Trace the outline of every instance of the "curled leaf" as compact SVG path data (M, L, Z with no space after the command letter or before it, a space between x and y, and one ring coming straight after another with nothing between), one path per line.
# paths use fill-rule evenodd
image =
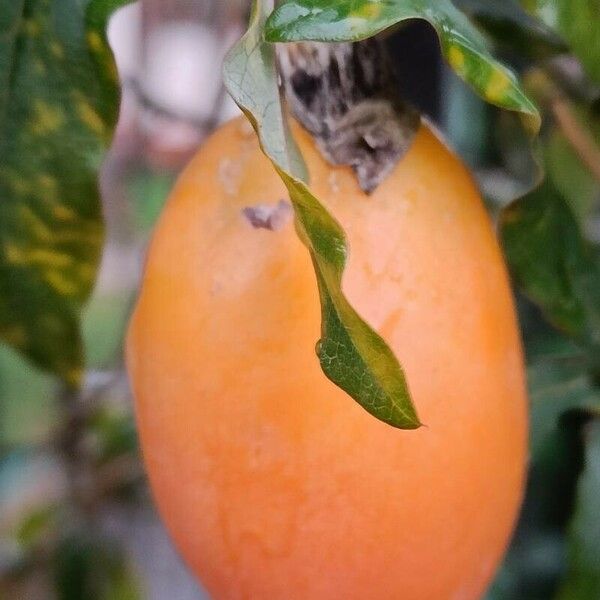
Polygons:
M274 46L264 40L264 24L272 3L255 0L249 30L227 56L224 66L225 83L231 95L249 119L257 132L263 151L270 159L288 189L295 214L298 233L310 252L319 286L322 309L322 336L318 346L318 355L325 374L377 418L398 428L413 429L420 425L410 398L406 381L399 362L385 342L354 310L342 292L341 281L346 261L347 249L345 235L340 226L308 188L306 168L287 128L278 88Z
M266 27L266 38L273 42L293 42L305 40L335 42L360 40L374 35L402 21L409 19L424 19L434 27L438 35L444 56L456 73L487 101L502 108L518 112L522 115L528 130L535 133L539 129L540 119L537 109L522 89L515 75L507 68L494 59L490 53L485 39L461 11L448 0L340 0L336 2L325 0L284 0L269 18Z

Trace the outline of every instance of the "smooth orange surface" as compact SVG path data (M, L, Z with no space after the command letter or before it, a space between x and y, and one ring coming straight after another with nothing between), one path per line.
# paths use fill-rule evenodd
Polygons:
M287 194L244 123L237 119L218 130L188 167L175 187L151 244L143 287L130 327L127 354L144 456L159 510L185 559L215 599L324 600L467 600L481 598L505 549L521 499L526 458L526 402L520 342L505 268L487 215L469 173L424 124L395 172L369 198L360 192L350 169L327 166L305 133L296 130L311 173L312 188L345 227L352 250L343 286L357 310L384 336L403 363L423 428L402 432L376 420L322 375L314 349L320 333L320 315L315 278L307 251L298 240L291 222L278 231L253 228L241 212L244 207L277 202Z

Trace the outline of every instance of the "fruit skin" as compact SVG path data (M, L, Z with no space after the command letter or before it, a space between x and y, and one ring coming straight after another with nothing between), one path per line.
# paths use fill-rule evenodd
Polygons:
M254 228L242 214L243 208L285 199L284 188L241 120L224 125L205 145L180 177L153 236L141 291L128 333L127 356L145 462L158 508L182 555L215 599L471 600L481 598L505 549L521 499L526 459L527 415L521 346L505 267L487 215L469 173L424 124L409 151L389 177L368 198L359 189L351 170L326 165L305 132L294 129L311 173L311 187L346 229L351 250L343 288L359 313L384 336L402 362L420 418L427 425L415 431L400 431L376 420L322 374L314 349L320 333L320 311L313 267L290 222L277 231Z

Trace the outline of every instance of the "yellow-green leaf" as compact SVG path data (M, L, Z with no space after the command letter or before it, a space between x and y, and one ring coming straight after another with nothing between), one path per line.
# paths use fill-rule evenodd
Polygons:
M128 2L124 0L11 0L0 5L0 339L17 349L39 366L59 375L73 386L78 382L83 362L79 325L79 312L93 286L103 239L103 230L97 183L97 173L116 121L118 105L117 72L105 35L106 20L113 9Z

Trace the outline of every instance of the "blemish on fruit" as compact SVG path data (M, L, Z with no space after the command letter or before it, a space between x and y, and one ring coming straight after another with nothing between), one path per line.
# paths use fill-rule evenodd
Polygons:
M242 209L242 214L253 227L259 229L267 229L271 231L279 231L292 219L292 209L290 203L282 199L276 204L260 204Z
M218 179L227 195L234 196L238 193L240 176L241 176L241 166L238 162L228 158L223 158L219 163L217 173Z
M329 187L332 193L338 193L340 189L337 174L335 171L331 171L327 179Z

